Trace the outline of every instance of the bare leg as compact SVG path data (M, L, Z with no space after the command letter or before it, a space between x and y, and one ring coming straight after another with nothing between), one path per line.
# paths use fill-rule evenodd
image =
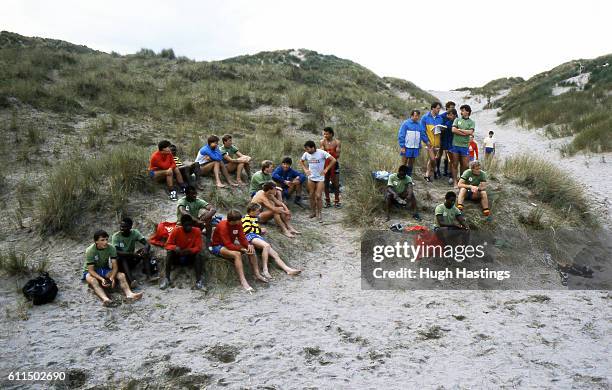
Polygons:
M316 186L316 182L314 182L308 179L307 185L307 189L309 194L309 202L311 210L311 213L309 217L312 218L316 217L317 213L317 203L315 195Z
M224 163L219 163L219 167L223 175L229 184L233 186L237 186L240 185L232 180L234 179L231 178L226 166Z
M143 294L142 292L136 293L132 292L125 276L122 272L118 272L116 276L119 281L120 286L126 297L130 300L138 300L142 298Z
M237 174L236 175L236 179L238 184L243 184L242 179L242 174L244 167L244 163L239 163L237 166L236 170Z
M228 250L227 248L223 247L220 253L223 257L233 260L234 266L239 278L240 283L243 288L248 291L253 291L252 287L248 283L245 276L242 261L242 257L240 252Z
M268 243L261 239L255 238L251 242L255 247L262 250L262 273L264 277L271 279L271 275L269 274L268 265L269 252L271 247Z
M295 238L294 234L290 231L287 225L283 219L280 213L274 213L274 219L277 225L281 228L282 234L290 238Z
M302 270L292 268L287 265L280 257L278 253L270 246L269 254L274 260L277 265L284 271L289 275L297 275L302 272L300 271Z
M488 195L486 191L479 191L481 198L481 205L483 209L484 210L489 209L489 206Z
M451 173L453 181L454 189L458 189L458 172L460 156L456 153L451 153Z
M458 195L457 200L457 204L459 209L461 210L463 206L464 200L467 193L467 191L465 188L461 188ZM460 206L462 207L459 207Z
M97 296L102 300L102 304L106 306L107 305L111 302L111 301L104 290L100 285L99 281L95 278L88 274L87 273L86 280L87 282Z
M268 280L261 275L259 268L257 257L257 256L254 252L254 254L248 256L250 262L256 278L257 279L265 283L268 283Z
M316 200L316 215L320 221L318 222L322 222L322 212L323 202L322 198L324 187L324 182L316 182L315 198Z
M222 183L220 179L220 163L217 161L214 162L210 164L214 165L213 166L214 178L215 178L216 186L219 188L223 188L227 186L223 184Z
M291 216L286 214L282 214L281 217L287 228L291 233L298 234L302 234L292 226L289 221Z

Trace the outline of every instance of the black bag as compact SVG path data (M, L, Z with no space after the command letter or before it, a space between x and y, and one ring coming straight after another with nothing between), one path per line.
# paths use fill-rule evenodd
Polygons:
M51 302L54 300L58 292L58 288L54 280L45 272L38 277L27 282L22 290L26 298L32 301L34 305L39 305Z

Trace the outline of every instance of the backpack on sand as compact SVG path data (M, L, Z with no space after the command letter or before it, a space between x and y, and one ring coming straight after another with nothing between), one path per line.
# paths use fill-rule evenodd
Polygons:
M58 288L54 280L45 272L38 277L27 282L22 290L24 295L27 299L32 301L34 305L39 305L51 302L54 300L58 292Z

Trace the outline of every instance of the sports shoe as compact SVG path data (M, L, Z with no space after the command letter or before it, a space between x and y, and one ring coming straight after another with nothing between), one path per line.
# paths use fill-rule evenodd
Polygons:
M419 213L414 213L413 216L414 219L418 221L421 221L422 219Z
M167 289L169 287L169 283L170 283L168 278L165 277L161 279L159 285L160 289L163 290Z
M332 206L331 202L326 200L325 203L324 207L327 208L331 208Z
M399 205L405 205L408 203L405 200L398 197L397 200L396 200Z
M206 287L202 279L199 279L195 284L195 289L199 290L203 290L206 291Z
M340 202L335 202L334 205L335 208L341 208L342 206Z
M424 176L424 180L429 183L432 183L432 181L430 177L426 176Z

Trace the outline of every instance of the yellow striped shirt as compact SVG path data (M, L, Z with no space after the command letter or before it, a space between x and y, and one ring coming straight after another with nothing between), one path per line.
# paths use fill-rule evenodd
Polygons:
M247 214L242 219L242 224L243 230L245 234L251 233L260 234L261 230L258 223L258 219L257 217L253 217Z

